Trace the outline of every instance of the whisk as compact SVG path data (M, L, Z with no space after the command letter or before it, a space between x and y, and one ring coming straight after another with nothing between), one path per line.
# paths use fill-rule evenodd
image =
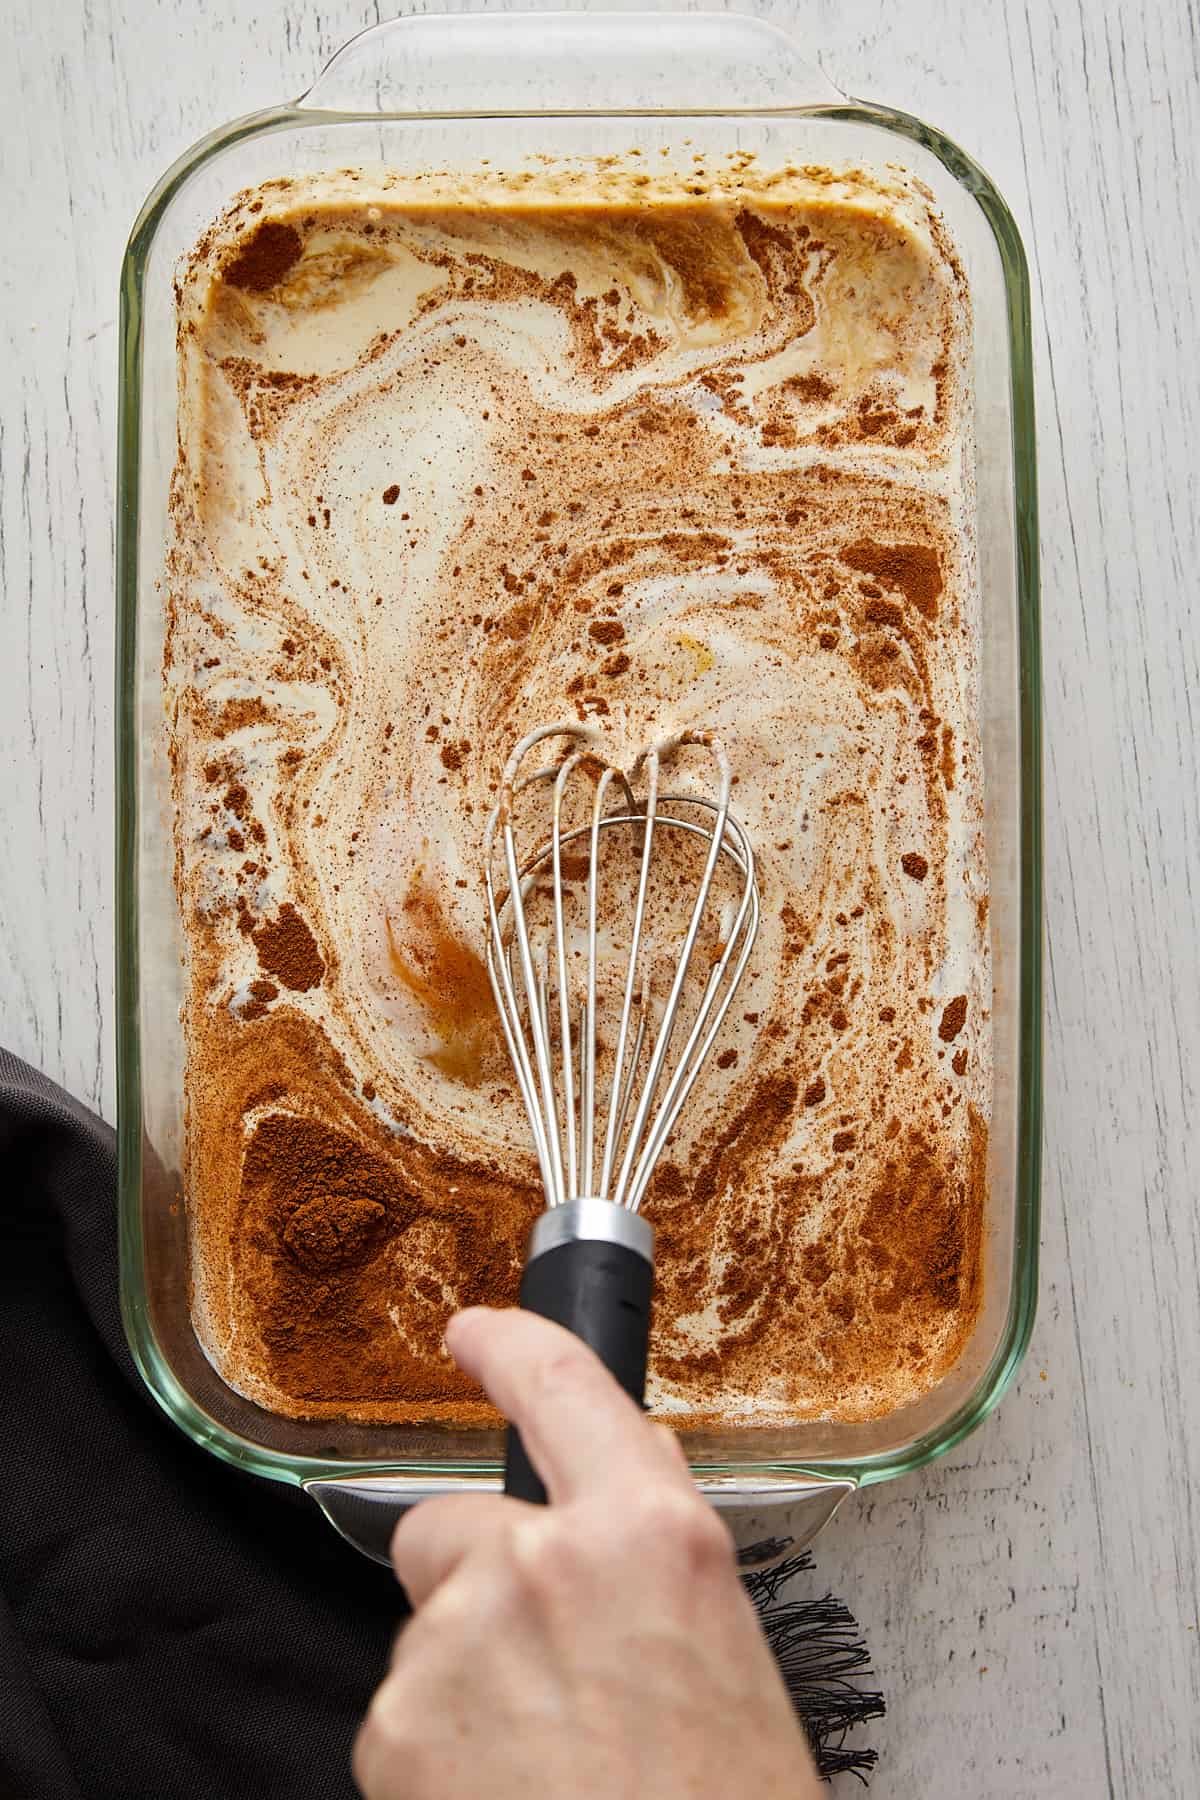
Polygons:
M760 918L754 856L747 834L730 810L732 777L728 755L711 732L681 732L642 752L627 772L604 754L607 739L595 727L562 722L531 731L512 750L485 834L489 972L512 1065L530 1123L547 1205L532 1231L520 1295L522 1306L559 1322L586 1340L639 1404L644 1396L653 1270L653 1231L639 1211L659 1157L713 1047L751 953ZM702 750L717 778L708 791L660 792L663 763ZM505 1492L544 1503L545 1491L514 1431L509 1438ZM518 818L539 811L542 823L519 843ZM540 767L534 752L554 742L558 754Z

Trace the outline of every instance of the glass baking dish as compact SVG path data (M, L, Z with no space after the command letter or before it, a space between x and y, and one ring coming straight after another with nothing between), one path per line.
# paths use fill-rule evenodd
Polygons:
M982 607L981 698L992 931L994 1064L983 1309L970 1343L948 1376L920 1401L873 1421L705 1431L686 1438L697 1483L726 1514L746 1563L771 1559L806 1541L852 1488L908 1472L953 1446L989 1412L1013 1377L1029 1337L1035 1306L1039 1207L1041 867L1037 534L1029 296L1025 256L1011 214L985 175L963 152L918 119L838 93L784 32L762 22L723 14L569 13L409 17L371 28L342 48L303 100L238 120L199 142L164 175L136 220L122 268L119 444L117 701L118 1083L122 1307L131 1350L151 1392L178 1426L211 1452L267 1478L307 1486L337 1527L369 1554L382 1556L396 1511L431 1492L499 1487L502 1449L499 1433L286 1419L261 1409L226 1386L200 1349L190 1321L185 1209L180 1175L184 1130L181 942L173 886L172 822L161 678L164 620L158 583L167 539L167 496L176 451L176 348L173 279L178 263L235 193L273 177L366 165L404 170L519 166L528 156L752 150L763 164L902 164L931 189L963 260L973 294L975 423Z

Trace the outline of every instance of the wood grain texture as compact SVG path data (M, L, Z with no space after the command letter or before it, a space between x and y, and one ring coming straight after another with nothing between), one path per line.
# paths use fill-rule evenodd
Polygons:
M818 1546L821 1575L861 1616L890 1702L876 1792L927 1798L1195 1796L1200 1790L1200 1438L1195 1390L1200 1371L1200 1150L1195 1123L1200 1062L1200 664L1197 296L1200 292L1200 17L1195 0L999 0L969 9L947 0L897 0L885 10L832 0L782 0L764 11L799 30L840 86L929 118L980 159L1013 206L1030 252L1035 300L1044 587L1048 935L1043 1283L1039 1326L1022 1378L997 1415L940 1465L854 1501ZM340 42L379 15L369 0L242 1L17 0L0 72L8 240L0 272L0 748L8 854L0 859L0 1038L112 1116L112 583L117 273L124 238L143 196L165 165L214 123L301 90Z

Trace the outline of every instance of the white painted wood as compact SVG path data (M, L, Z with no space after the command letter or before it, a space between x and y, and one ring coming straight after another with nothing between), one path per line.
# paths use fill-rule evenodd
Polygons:
M890 1701L875 1792L931 1800L1200 1794L1200 1640L1196 1581L1200 1508L1199 1094L1200 771L1198 763L1200 308L1200 21L1195 0L992 0L966 8L954 0L782 0L765 11L801 31L839 85L930 118L978 157L1010 200L1026 238L1034 271L1044 572L1048 940L1044 1272L1039 1326L1023 1376L997 1416L939 1466L853 1502L818 1547L821 1574L861 1615ZM165 164L214 123L301 90L334 47L378 14L370 0L202 0L10 0L0 79L5 248L0 264L0 595L0 761L7 856L0 857L0 1037L112 1116L112 573L117 273L124 237L144 194Z

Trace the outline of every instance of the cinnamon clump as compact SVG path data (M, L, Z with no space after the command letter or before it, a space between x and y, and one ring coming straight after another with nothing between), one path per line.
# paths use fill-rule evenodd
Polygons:
M235 730L254 724L265 722L271 716L265 703L259 695L228 701L221 706L213 722L213 736L220 738Z
M439 756L442 764L450 773L459 771L471 750L470 740L462 739L455 742L446 742L441 746Z
M241 1009L242 1020L250 1020L262 1017L267 1013L271 1002L277 998L279 990L274 983L264 979L251 982L249 991L251 998Z
M296 1260L308 1268L325 1271L350 1265L365 1254L386 1217L386 1209L379 1201L338 1192L318 1194L302 1204L292 1213L282 1233L283 1244Z
M826 378L816 373L810 373L789 378L785 385L788 390L796 393L801 400L811 403L827 402L833 398L836 390L834 384Z
M939 1026L939 1037L945 1042L951 1042L957 1037L965 1022L968 1004L966 995L958 995L951 1000L944 1009Z
M618 620L598 620L590 623L588 629L589 635L594 642L606 647L619 643L625 639L625 626Z
M235 253L221 270L226 284L251 292L267 292L278 284L302 254L303 245L299 232L292 226L279 221L268 220L261 223L240 244Z
M928 871L928 862L924 856L916 852L908 852L901 857L901 865L905 873L917 881L924 881Z
M943 586L940 564L936 549L920 544L882 544L868 540L863 540L842 549L841 560L849 566L894 589L899 589L922 616L931 621L937 616L938 602Z
M289 901L280 907L277 917L251 932L262 967L292 991L306 991L321 984L325 970L325 965L312 932L303 918Z

